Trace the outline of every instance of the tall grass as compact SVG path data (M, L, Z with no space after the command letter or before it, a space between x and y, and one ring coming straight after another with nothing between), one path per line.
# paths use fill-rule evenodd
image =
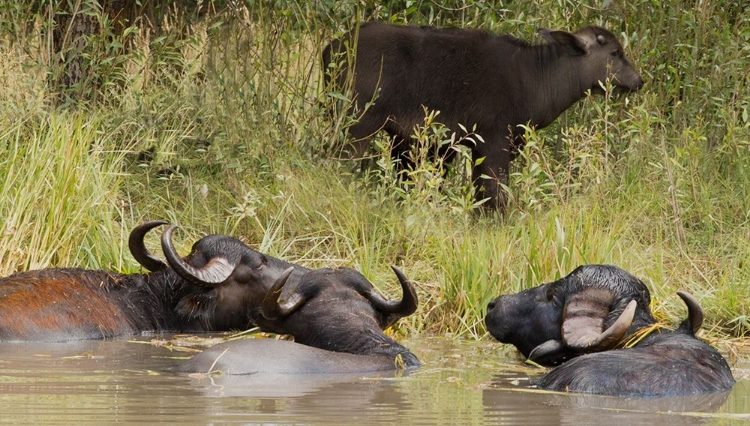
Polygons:
M80 263L98 265L106 264L123 269L121 218L124 208L118 189L123 177L119 170L122 154L111 150L96 121L79 114L54 114L40 117L26 117L15 123L6 122L1 140L3 150L0 173L4 178L0 186L0 215L3 219L0 247L0 263L4 274L17 269L37 268L49 265L62 265Z
M559 278L583 263L612 263L629 270L650 285L657 314L675 323L686 315L674 291L687 289L698 297L706 311L706 329L719 338L746 336L750 331L750 167L750 12L742 1L604 2L608 7L564 0L502 3L459 0L375 3L358 1L288 2L247 1L245 6L214 10L190 23L166 17L163 28L186 28L181 39L174 30L165 38L134 25L118 44L106 27L90 42L123 47L110 62L100 45L92 68L100 101L67 109L55 107L55 94L44 78L55 66L45 31L50 13L31 14L33 26L20 25L30 15L19 8L2 21L0 43L0 124L0 273L57 265L137 270L124 245L129 229L147 219L163 218L182 226L177 248L183 253L204 232L219 232L238 236L260 250L310 267L347 266L358 268L388 295L397 296L398 286L388 266L396 263L416 282L421 301L418 313L399 324L403 332L449 333L477 338L485 335L483 320L486 303L494 297ZM537 27L572 29L591 23L608 27L625 42L626 52L647 81L643 92L625 97L590 97L575 105L546 130L527 129L528 145L512 168L509 209L504 215L481 213L474 204L468 174L470 160L463 150L444 175L425 150L415 152L417 167L407 185L395 176L390 159L381 152L364 172L351 162L330 158L346 140L341 128L350 118L328 116L327 103L344 95L327 93L321 82L319 55L327 40L370 18L412 24L469 27L512 33L532 41ZM414 130L423 147L460 140L440 126L440 113L426 110L425 126ZM383 147L388 141L381 137L373 145Z

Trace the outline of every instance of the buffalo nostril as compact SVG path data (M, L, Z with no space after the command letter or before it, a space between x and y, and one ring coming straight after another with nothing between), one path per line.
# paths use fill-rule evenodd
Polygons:
M494 300L490 302L489 302L487 307L488 309L488 311L493 309L495 307L496 303L496 301Z

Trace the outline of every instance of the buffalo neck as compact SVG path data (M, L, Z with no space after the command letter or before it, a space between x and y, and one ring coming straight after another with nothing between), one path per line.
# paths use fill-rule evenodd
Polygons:
M544 128L553 122L559 115L584 96L587 89L582 82L580 74L580 67L576 57L572 57L564 52L556 45L539 45L526 47L527 55L522 56L527 60L520 67L528 69L528 85L523 85L529 95L528 101L531 106L529 111L532 124L539 128Z
M131 282L131 289L127 295L127 301L131 306L131 320L141 325L140 329L144 330L189 332L196 331L207 331L207 326L199 315L187 318L176 311L178 304L188 296L196 293L196 289L181 278L171 269L166 269L148 274L135 274L128 277Z
M137 330L150 330L159 331L172 330L177 323L174 312L174 308L179 298L179 278L170 269L146 274L132 274L125 277L129 284L121 287L122 299L127 308L125 310L128 314L129 320Z

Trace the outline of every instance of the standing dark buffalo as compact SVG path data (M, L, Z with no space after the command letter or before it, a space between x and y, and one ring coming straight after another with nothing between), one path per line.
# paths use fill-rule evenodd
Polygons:
M636 91L644 85L641 77L625 56L621 45L613 34L600 27L586 27L574 33L542 29L538 32L549 44L534 45L507 35L499 36L476 30L446 29L391 25L373 22L365 24L327 46L322 53L327 86L333 90L344 91L353 78L354 101L351 112L361 115L358 122L348 129L355 140L349 154L361 158L366 151L371 136L383 128L393 139L392 156L405 166L414 128L424 122L424 108L441 111L439 120L454 132L460 131L459 123L470 129L474 125L484 141L471 146L475 166L473 172L478 200L488 198L487 207L503 209L506 200L499 184L507 184L510 162L524 145L522 125L530 124L538 128L546 127L588 92L603 93L602 84L610 80L618 91ZM350 46L356 46L356 52L346 52ZM446 157L451 152L439 152Z
M143 239L150 230L167 222L153 221L136 227L129 237L129 247L135 259L151 272L146 274L120 274L108 271L61 268L22 272L0 279L0 341L24 340L55 341L108 338L150 331L194 332L245 329L252 327L261 316L261 303L267 291L291 264L265 255L249 248L237 239L221 235L208 235L194 244L191 253L183 260L174 249L170 238L176 226L169 227L162 236L162 245L168 264L151 255L145 247ZM306 272L306 268L296 267L294 280Z
M542 378L537 385L544 389L572 392L641 397L654 397L686 395L730 390L734 383L730 368L722 356L712 347L695 337L702 324L703 314L698 302L688 293L677 292L688 307L688 318L674 331L658 327L649 309L650 297L647 287L637 278L617 267L605 265L587 265L578 268L562 279L512 295L498 297L489 304L486 319L488 331L501 342L513 344L528 358L552 365L562 363Z
M393 267L403 290L403 298L398 301L387 301L380 296L369 281L356 271L349 269L321 269L308 272L298 280L288 280L292 267L285 272L266 295L262 305L262 313L269 330L294 335L295 342L264 339L248 339L229 342L215 346L195 356L180 367L183 372L205 372L219 370L227 374L271 373L278 374L322 373L339 373L417 368L421 364L416 356L382 331L403 317L415 312L418 301L414 289L402 272Z

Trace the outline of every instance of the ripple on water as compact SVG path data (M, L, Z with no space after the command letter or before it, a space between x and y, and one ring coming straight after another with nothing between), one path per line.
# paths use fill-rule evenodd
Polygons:
M744 377L731 393L696 398L649 401L529 391L531 380L541 374L540 370L524 366L513 352L494 342L473 342L442 338L418 338L405 342L424 362L424 367L408 374L378 374L340 376L260 377L187 375L171 372L189 353L173 348L120 340L63 344L0 344L0 422L16 424L148 424L160 422L187 424L237 423L252 424L336 424L372 425L497 424L519 425L646 424L670 425L713 424L740 424L750 419L750 382Z

